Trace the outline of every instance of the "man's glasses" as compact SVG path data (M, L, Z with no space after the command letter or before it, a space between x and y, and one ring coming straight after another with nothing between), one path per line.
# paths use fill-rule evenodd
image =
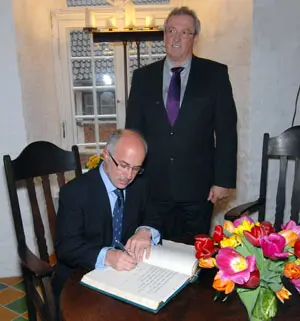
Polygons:
M187 29L179 31L177 29L173 28L166 28L166 30L165 31L167 36L172 37L176 37L174 36L178 35L183 38L188 38L195 35L195 33Z
M134 174L138 174L139 175L143 174L144 170L145 169L139 166L130 166L129 164L123 163L118 163L114 158L108 150L108 153L110 157L116 166L117 167L121 170L124 171L129 171L131 169Z

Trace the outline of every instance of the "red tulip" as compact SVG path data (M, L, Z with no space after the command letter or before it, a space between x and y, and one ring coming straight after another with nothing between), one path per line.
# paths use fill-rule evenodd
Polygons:
M259 241L262 236L267 235L263 227L259 226L253 226L250 232L245 230L244 233L244 235L249 242L253 245L258 247L259 245L260 247L260 243Z
M223 239L224 235L223 231L223 227L220 225L216 225L214 230L213 237L212 237L215 242L218 243Z
M300 238L297 238L299 239L295 242L294 247L294 252L295 256L299 258L300 256Z
M265 233L265 235L270 235L270 234L275 232L274 226L269 222L268 221L265 221L261 222L260 226L264 229Z
M242 287L247 288L253 289L257 287L260 283L260 274L258 269L256 269L250 273L250 277L248 281L242 285Z
M195 236L195 241L196 257L197 259L202 258L207 258L209 257L216 252L216 248L215 248L213 240L208 236L204 234L200 234Z

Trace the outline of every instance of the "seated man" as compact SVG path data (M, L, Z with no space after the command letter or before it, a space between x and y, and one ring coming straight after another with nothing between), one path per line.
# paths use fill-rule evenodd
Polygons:
M149 198L148 189L145 179L141 176L135 180L137 174L144 172L142 167L147 151L147 144L139 134L131 130L117 130L111 136L103 153L104 159L99 168L94 169L63 186L60 192L59 207L56 222L56 233L55 248L58 261L55 270L55 274L52 281L54 293L57 301L64 284L70 274L74 269L82 267L87 269L104 268L108 266L118 270L129 270L134 269L138 261L142 259L144 250L149 257L151 244L157 244L160 239L160 219ZM125 244L126 251L120 249L121 244Z

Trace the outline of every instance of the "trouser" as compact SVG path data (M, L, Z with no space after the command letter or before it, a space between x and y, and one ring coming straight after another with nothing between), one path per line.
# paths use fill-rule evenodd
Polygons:
M213 204L205 199L201 201L184 202L166 201L160 201L156 202L157 208L161 216L162 222L162 237L165 239L171 239L192 238L198 234L208 234L210 230L212 213L213 211Z

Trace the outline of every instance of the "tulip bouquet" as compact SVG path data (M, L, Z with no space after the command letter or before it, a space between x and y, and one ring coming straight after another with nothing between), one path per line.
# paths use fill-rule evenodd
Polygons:
M212 237L205 235L196 235L195 240L196 256L199 260L199 266L203 268L210 268L217 267L218 271L215 276L213 283L213 287L218 291L225 292L225 296L230 293L235 289L247 309L250 321L262 320L267 321L276 315L277 309L277 301L276 297L283 303L288 300L291 294L283 285L282 278L284 275L294 285L298 292L300 292L300 226L293 221L289 221L287 224L283 225L281 232L275 233L273 225L269 222L256 223L250 218L245 216L232 222L226 220L223 226L219 225L216 226Z

